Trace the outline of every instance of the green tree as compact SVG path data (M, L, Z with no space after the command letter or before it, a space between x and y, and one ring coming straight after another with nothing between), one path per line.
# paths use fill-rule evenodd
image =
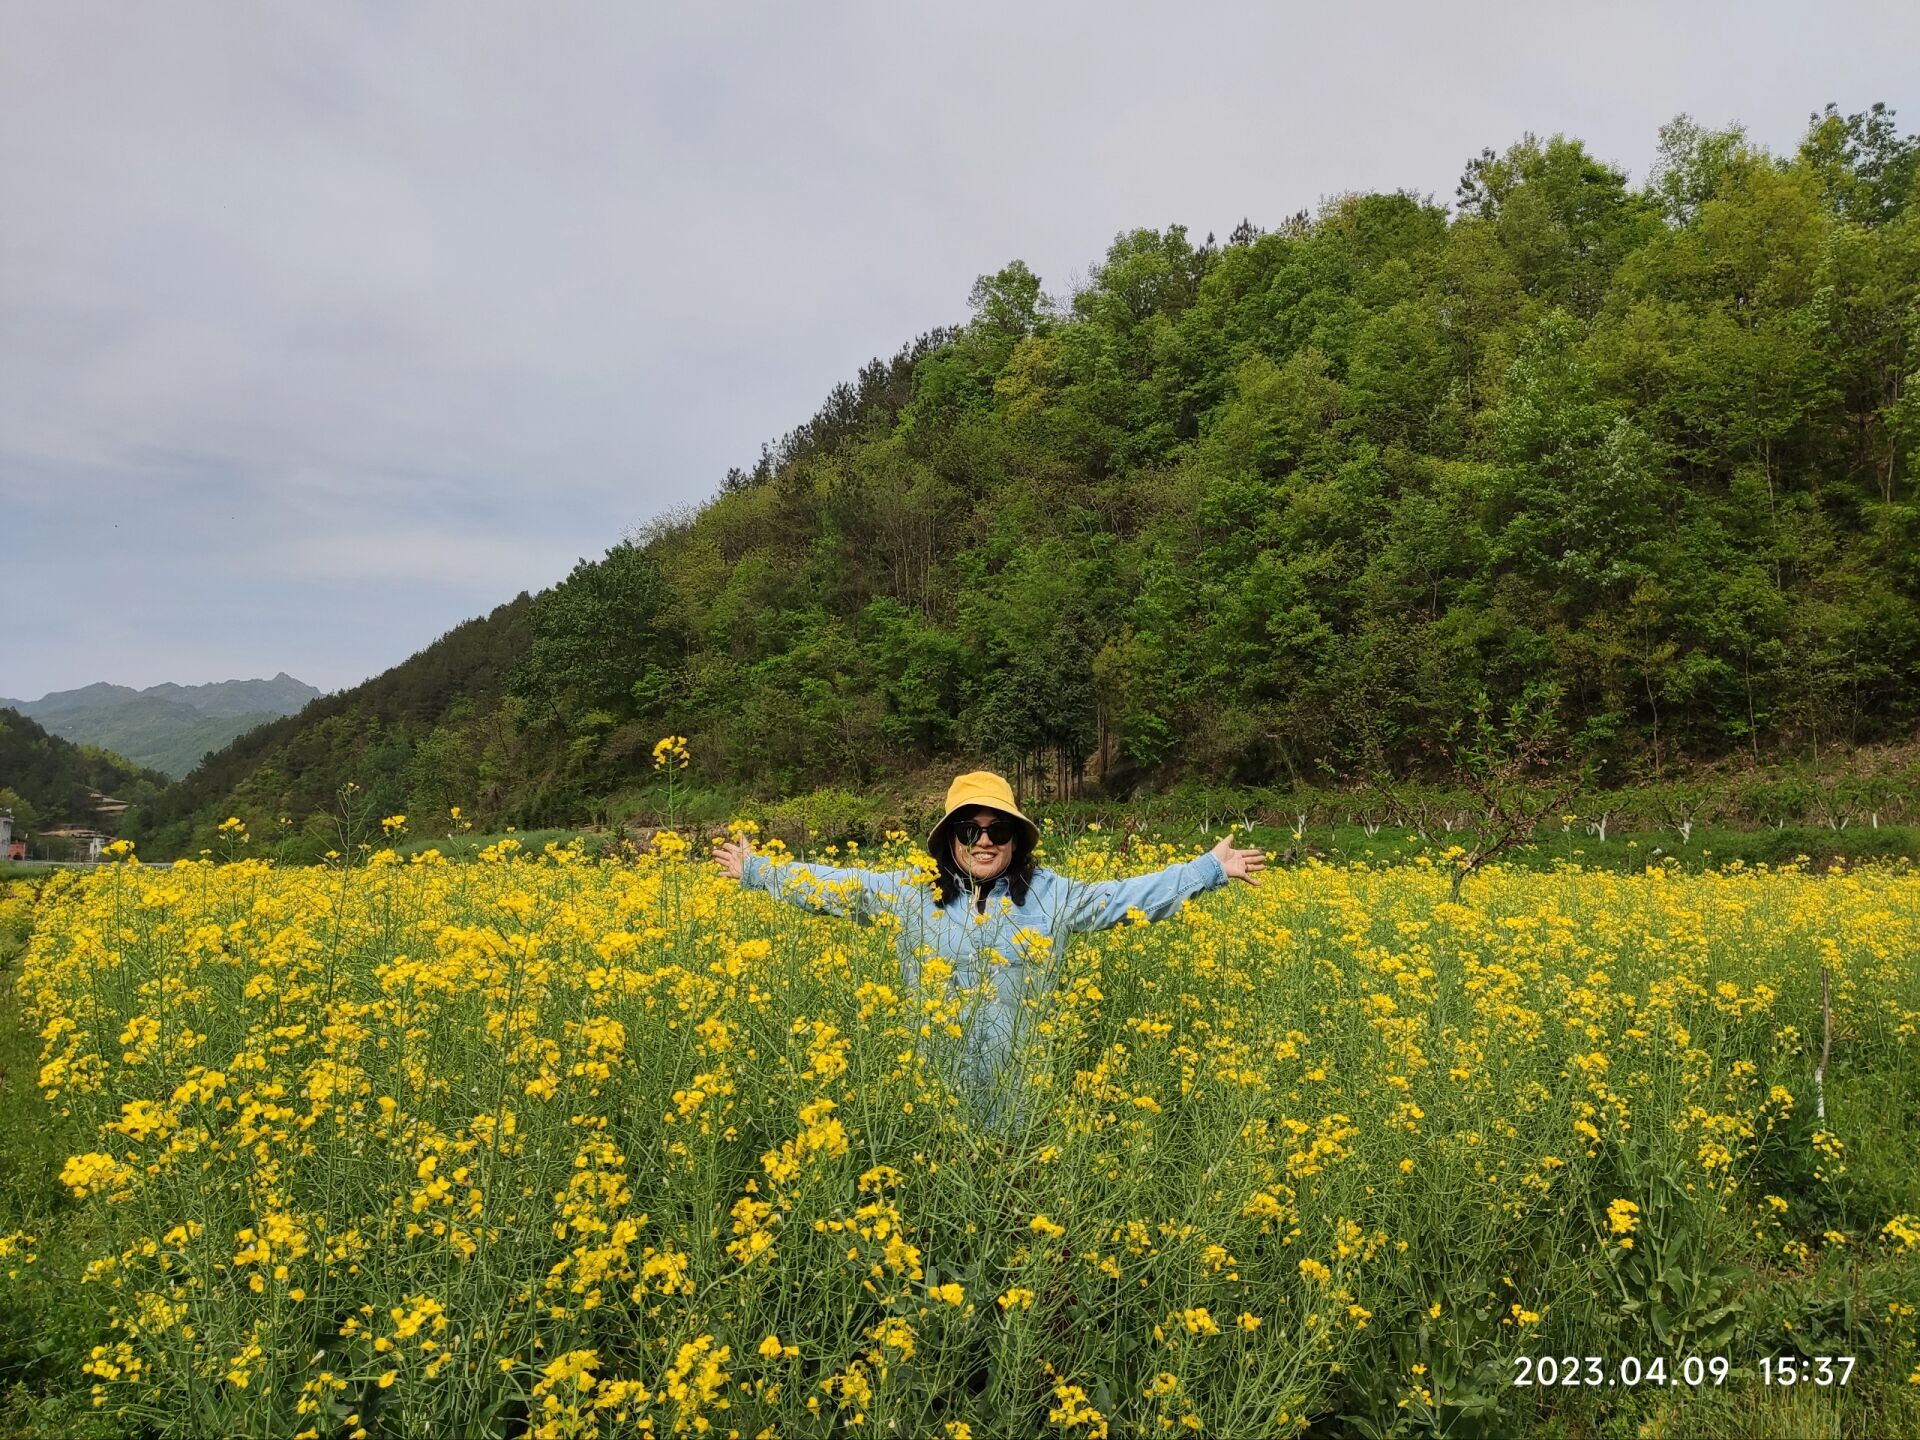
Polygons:
M1437 315L1430 304L1409 298L1373 315L1359 328L1349 360L1345 398L1353 427L1382 445L1397 445L1431 454L1454 454L1460 446L1463 417L1452 385L1452 358ZM1464 403L1464 385L1457 399Z
M1842 117L1831 102L1809 118L1809 128L1796 157L1818 176L1825 203L1842 219L1868 227L1894 221L1915 198L1920 179L1920 137L1898 135L1894 112L1877 102L1868 111Z
M1636 577L1648 572L1646 547L1656 521L1660 458L1655 442L1603 398L1580 350L1578 326L1565 311L1554 311L1536 327L1513 365L1496 423L1502 458L1490 558L1513 565L1553 591L1556 606L1569 611L1623 600Z
M1462 212L1490 221L1528 292L1547 305L1562 305L1581 318L1594 315L1622 258L1658 228L1658 213L1652 202L1628 191L1624 172L1595 160L1580 142L1556 135L1544 144L1530 134L1496 159L1490 150L1469 164L1458 196Z
M536 599L530 618L533 641L513 681L515 693L546 703L562 716L595 709L617 714L631 707L633 685L655 666L669 668L682 656L683 640L675 593L665 579L655 556L639 546L624 542L609 549L601 562L581 561L565 581Z
M23 835L37 829L40 822L37 810L30 802L11 788L0 786L0 811L10 811L14 834Z
M1722 130L1703 129L1684 113L1660 128L1655 162L1649 177L1649 188L1668 223L1683 228L1695 222L1704 204L1717 196L1731 173L1765 162L1762 154L1749 144L1743 127L1734 125Z
M1016 260L993 275L980 275L969 297L969 305L974 313L973 326L993 335L1015 339L1033 335L1046 325L1051 309L1038 278L1023 261Z

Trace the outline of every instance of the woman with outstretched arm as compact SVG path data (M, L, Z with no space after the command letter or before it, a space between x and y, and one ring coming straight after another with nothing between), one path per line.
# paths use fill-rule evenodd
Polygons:
M1005 778L980 770L957 777L948 790L945 813L927 839L938 872L930 890L914 884L912 871L885 872L790 862L776 866L742 841L719 846L713 858L731 877L815 913L838 915L866 923L882 912L896 916L903 974L909 986L918 986L923 953L929 949L953 966L949 985L970 989L991 978L989 998L969 1015L960 1044L960 1080L983 1123L999 1130L1024 1116L1014 1065L1030 1005L1052 990L1054 968L1028 962L1014 935L1023 928L1046 936L1056 950L1067 934L1118 925L1133 909L1156 921L1177 915L1186 900L1238 878L1254 886L1266 860L1258 849L1237 849L1226 836L1208 854L1144 875L1098 882L1076 881L1033 863L1040 829L1019 810Z

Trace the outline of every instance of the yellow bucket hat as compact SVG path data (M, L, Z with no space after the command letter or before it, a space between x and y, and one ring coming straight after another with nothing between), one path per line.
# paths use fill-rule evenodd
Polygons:
M952 782L947 793L945 813L928 834L927 851L938 858L934 848L940 829L959 811L977 806L983 806L1000 811L1020 821L1028 831L1030 843L1037 846L1040 836L1040 828L1017 808L1011 787L1005 778L993 772L975 771L960 775Z

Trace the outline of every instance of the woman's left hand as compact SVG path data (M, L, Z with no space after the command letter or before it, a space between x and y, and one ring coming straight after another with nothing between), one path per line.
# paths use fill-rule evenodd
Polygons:
M1240 879L1257 888L1259 883L1253 876L1264 869L1266 861L1263 852L1258 849L1238 849L1233 846L1233 835L1230 831L1213 848L1211 853L1220 860L1228 877Z

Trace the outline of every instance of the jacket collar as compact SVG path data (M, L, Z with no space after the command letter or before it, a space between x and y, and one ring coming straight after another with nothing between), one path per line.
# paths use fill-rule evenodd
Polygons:
M980 904L980 896L983 892L989 902L997 892L1006 888L1007 882L1005 871L983 886L977 886L971 894L963 890L960 898L966 901L970 909L977 912Z

